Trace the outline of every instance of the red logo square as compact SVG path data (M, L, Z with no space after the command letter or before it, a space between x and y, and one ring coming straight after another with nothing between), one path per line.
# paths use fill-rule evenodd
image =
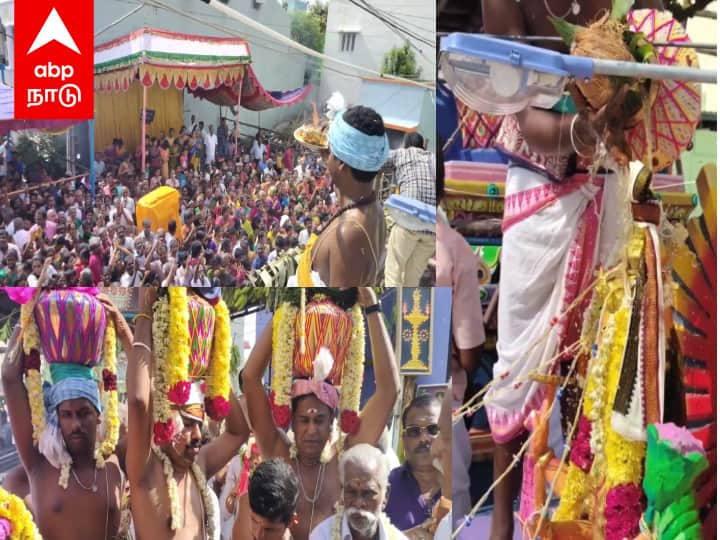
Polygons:
M37 0L15 2L15 68L14 117L20 119L74 119L85 120L93 118L93 60L94 56L93 33L93 0Z

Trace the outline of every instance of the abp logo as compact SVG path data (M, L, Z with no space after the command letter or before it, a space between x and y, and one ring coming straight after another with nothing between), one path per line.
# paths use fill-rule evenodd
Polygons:
M93 112L93 0L41 0L33 2L15 2L15 117L19 119L92 119Z

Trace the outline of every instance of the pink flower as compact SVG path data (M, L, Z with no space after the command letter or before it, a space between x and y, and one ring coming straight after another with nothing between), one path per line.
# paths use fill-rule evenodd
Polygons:
M577 433L572 445L570 456L571 461L584 472L588 473L591 467L594 457L591 450L590 443L590 438L592 426L591 422L583 414L579 420Z
M0 287L8 296L11 300L19 304L25 304L31 301L34 295L38 291L38 287ZM99 289L95 287L71 287L66 289L80 292L96 296L100 293Z
M171 419L166 422L161 422L159 421L155 422L153 429L154 437L154 441L157 446L162 446L171 443L174 433L174 429Z
M189 399L191 386L190 382L186 381L179 381L169 390L168 395L169 400L173 403L179 405L184 405L187 401Z
M23 370L26 375L30 369L40 370L41 364L39 351L36 349L32 349L29 354L23 354Z
M666 441L669 445L675 449L680 453L684 455L693 452L705 453L701 442L696 438L692 434L687 428L678 426L673 423L655 423L658 434L658 439Z
M115 374L107 369L103 369L102 375L104 384L104 389L107 393L107 391L112 391L117 390L117 378Z
M291 414L289 405L277 405L275 401L275 392L271 390L269 397L273 416L275 422L277 426L284 429L288 427L290 423Z
M223 396L217 396L213 398L205 398L205 409L208 415L214 420L219 421L226 417L229 413L229 403Z
M610 489L607 495L605 513L606 522L605 535L605 540L624 540L628 538L635 538L639 533L639 522L644 509L643 493L640 487L633 484L623 484Z
M353 435L357 434L360 424L360 420L358 415L356 411L352 410L343 410L341 414L341 430L345 433Z
M4 518L0 518L0 540L5 540L10 538L12 530L11 524L8 520Z
M277 426L284 429L289 426L291 417L290 408L288 405L277 405L273 404L273 417Z

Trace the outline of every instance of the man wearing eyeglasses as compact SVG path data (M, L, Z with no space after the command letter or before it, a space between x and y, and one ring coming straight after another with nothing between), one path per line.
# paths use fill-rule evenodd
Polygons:
M441 483L441 476L433 465L433 460L430 450L433 442L439 433L439 419L441 404L437 398L423 393L414 399L405 409L402 416L402 436L406 459L404 464L392 470L389 476L389 496L387 505L385 510L393 525L402 531L412 540L428 540L433 537L427 529L431 522L433 507L440 497Z

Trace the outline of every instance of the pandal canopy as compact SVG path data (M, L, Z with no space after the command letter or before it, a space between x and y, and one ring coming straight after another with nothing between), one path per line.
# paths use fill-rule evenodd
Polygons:
M194 96L206 99L218 105L236 105L239 97L241 106L253 110L261 110L294 104L301 101L309 93L309 86L288 91L268 91L260 83L250 65L251 57L249 45L244 39L212 37L171 32L159 29L144 28L95 47L95 90L100 93L127 92L133 81L138 80L146 87L152 87L156 82L163 91L173 87L179 90L187 88Z

